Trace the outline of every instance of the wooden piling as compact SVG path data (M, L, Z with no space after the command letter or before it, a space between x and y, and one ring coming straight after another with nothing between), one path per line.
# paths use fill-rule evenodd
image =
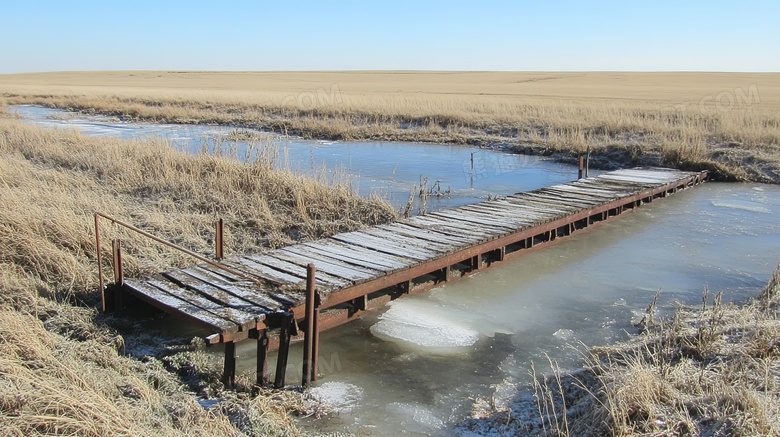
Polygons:
M267 330L263 329L258 331L257 346L257 385L264 386L268 384L268 376L267 357L269 345L269 339L267 334Z
M274 385L276 389L281 388L285 385L286 369L288 360L291 336L292 325L295 321L293 314L288 312L281 315L281 323L279 337L279 347L277 361L275 380Z
M236 365L236 351L235 342L225 342L225 353L224 368L222 382L227 388L231 388L235 385Z

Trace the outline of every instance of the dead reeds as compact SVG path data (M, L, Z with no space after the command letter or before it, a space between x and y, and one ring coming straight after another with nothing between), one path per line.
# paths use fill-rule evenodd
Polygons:
M10 115L0 116L0 435L297 435L284 403L240 395L215 412L205 410L157 360L141 361L121 356L125 339L102 324L94 307L98 300L93 213L99 210L205 255L213 254L214 222L221 217L226 223L226 253L244 253L394 219L394 208L377 198L361 199L346 184L332 184L274 169L266 154L258 153L249 163L241 163L227 155L179 153L162 141L127 142L83 137L76 132L45 130L21 124ZM131 275L157 272L193 261L105 222L100 229L104 239L120 238L123 242L125 272Z

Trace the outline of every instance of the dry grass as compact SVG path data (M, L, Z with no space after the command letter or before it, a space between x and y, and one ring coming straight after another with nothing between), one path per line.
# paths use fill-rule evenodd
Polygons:
M562 371L554 361L549 362L553 374L537 377L532 364L533 388L529 391L521 391L511 408L498 411L475 406L474 417L461 424L465 429L497 435L602 436L651 436L682 435L705 436L757 436L780 435L780 273L779 265L769 284L757 299L743 306L721 304L722 292L711 298L706 290L700 308L680 308L671 320L654 320L652 316L655 304L651 304L641 325L642 333L628 342L611 346L592 348L585 358L585 368L570 372Z
M725 305L721 303L722 292L710 300L706 290L700 309L680 308L671 321L649 322L640 336L626 344L592 349L588 361L587 372L568 378L568 383L576 388L567 393L560 385L561 375L557 372L550 382L538 385L546 396L540 396L541 404L567 405L571 414L567 418L565 412L546 416L554 435L715 435L760 436L780 434L780 323L778 317L780 270L779 265L771 281L758 299L745 306Z
M289 415L290 402L275 402L267 395L253 398L240 394L214 414L203 409L159 360L142 363L120 355L125 339L104 325L94 306L99 302L92 213L100 211L135 224L158 235L205 254L212 253L214 220L220 216L226 221L226 253L248 252L389 220L396 216L393 208L378 199L361 199L343 185L329 185L282 171L273 171L264 156L246 165L228 157L178 153L162 142L127 142L83 137L74 132L49 131L27 126L7 116L0 116L0 435L297 435ZM107 224L101 229L106 239L121 238L125 249L125 266L129 275L161 271L170 266L193 262Z
M154 121L235 124L312 137L469 143L473 144L506 143L526 152L552 154L566 161L591 146L600 166L660 164L684 168L709 168L719 178L780 183L780 99L780 75L771 73L510 73L464 72L149 72L81 72L10 75L0 76L0 91L9 103L32 103Z

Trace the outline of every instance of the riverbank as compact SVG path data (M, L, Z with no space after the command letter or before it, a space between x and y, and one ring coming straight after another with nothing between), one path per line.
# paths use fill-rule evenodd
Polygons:
M708 169L716 180L780 183L780 100L780 74L635 73L312 72L258 73L200 72L75 72L1 76L0 92L8 104L34 104L63 109L112 115L125 119L157 122L219 124L249 127L310 138L352 140L402 141L504 146L521 152L548 156L571 163L590 146L593 167L608 169L641 165L657 165L686 169Z
M252 394L251 375L240 375L237 391L226 391L219 381L221 368L188 338L167 338L144 326L154 318L127 318L100 314L93 214L97 210L136 225L170 241L208 255L213 250L214 220L225 220L225 253L241 253L261 247L275 247L392 220L398 213L379 198L361 199L346 186L334 185L274 169L261 155L246 165L228 157L177 152L161 141L132 142L84 137L77 133L34 128L0 113L0 375L0 435L60 434L89 436L124 435L299 435L291 416L308 408L299 395L289 392ZM149 274L192 261L109 225L100 231L106 239L121 238L125 251L123 264L127 275Z
M639 326L640 334L626 342L610 346L592 348L586 355L584 368L571 372L561 371L553 361L549 363L555 371L549 375L536 377L533 387L515 387L517 393L508 404L496 406L495 401L483 399L477 401L471 416L459 426L460 435L567 435L586 436L617 435L730 435L759 436L780 434L780 336L780 265L764 290L755 300L743 305L722 304L722 291L712 297L705 289L700 308L680 307L669 321L653 317L657 309L653 300Z

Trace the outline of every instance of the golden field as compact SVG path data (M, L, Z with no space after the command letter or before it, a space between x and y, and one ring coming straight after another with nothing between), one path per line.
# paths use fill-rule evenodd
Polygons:
M780 182L780 73L473 72L407 72L401 71L329 72L218 72L111 71L0 75L0 93L8 104L29 103L121 116L130 119L182 123L217 123L252 127L316 138L394 140L506 145L528 153L539 153L570 161L591 146L596 166L609 167L649 164L708 169L721 179Z

